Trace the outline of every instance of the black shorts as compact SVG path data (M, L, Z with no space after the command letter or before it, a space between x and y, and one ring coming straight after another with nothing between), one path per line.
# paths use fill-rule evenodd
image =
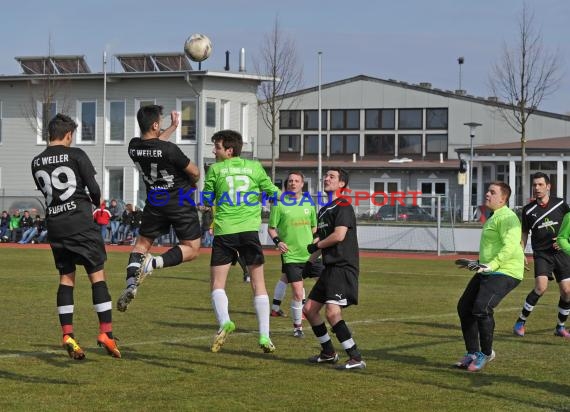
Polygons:
M56 267L59 271L60 275L72 273L76 271L76 265L83 265L88 275L103 270L107 257L101 233L97 226L93 227L84 232L78 233L65 238L55 239L50 239L50 244L54 258Z
M333 266L326 266L313 288L309 294L308 298L321 303L332 303L345 307L358 304L358 274L350 268Z
M293 282L302 281L303 277L302 273L305 265L305 263L282 263L282 271L286 276L289 283ZM310 274L305 277L314 278L319 277L324 269L324 265L320 262L316 262L312 265Z
M547 275L549 280L553 280L553 275L557 282L561 282L562 280L570 278L570 256L562 251L547 250L543 251L535 251L533 255L534 259L534 265L535 277Z
M171 225L172 226L179 240L193 240L201 238L202 233L196 207L188 205L179 206L170 204L163 207L151 206L147 204L144 208L139 234L150 239L155 239L164 234L169 234Z
M229 264L234 260L237 252L244 260L246 265L256 265L264 263L264 257L263 252L259 238L259 234L256 230L255 232L246 232L224 235L218 235L214 236L210 266L219 266Z

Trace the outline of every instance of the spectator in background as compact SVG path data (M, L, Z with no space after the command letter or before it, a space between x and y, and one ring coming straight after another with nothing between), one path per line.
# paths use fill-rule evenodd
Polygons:
M131 227L132 223L133 213L132 215L133 210L132 205L133 204L127 203L122 213L120 225L118 229L118 241L121 243L127 239L129 234L132 229Z
M17 243L24 244L31 243L35 236L36 236L40 233L43 228L43 221L42 221L40 216L36 215L35 219L32 226L24 231L23 232L22 239Z
M8 240L8 236L7 236L9 228L9 223L10 217L7 211L2 211L0 218L0 241L3 242L7 242Z
M117 244L119 235L119 228L121 223L121 219L123 212L123 207L118 203L116 199L112 199L108 209L111 214L110 224L109 229L110 227L110 240L111 244Z
M20 212L17 208L13 214L10 218L8 228L8 236L10 242L16 242L21 236L21 221L22 215L21 217Z
M142 210L133 205L132 220L131 227L132 231L133 243L134 245L134 240L139 236L139 232L140 228L142 222L143 212Z
M102 201L99 208L95 209L93 213L93 217L96 224L99 225L103 241L105 241L107 236L107 230L109 226L109 223L111 219L111 215L110 210L106 209L106 205L105 201Z

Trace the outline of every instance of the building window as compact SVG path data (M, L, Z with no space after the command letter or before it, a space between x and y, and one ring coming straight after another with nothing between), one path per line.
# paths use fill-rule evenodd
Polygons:
M91 101L88 102L78 102L77 105L78 112L77 117L79 121L77 133L77 143L94 143L96 138L96 103Z
M206 126L209 127L216 127L216 102L214 101L207 101L206 104Z
M350 110L331 110L331 130L358 130L360 127L360 111L356 109L352 109Z
M447 154L448 149L447 145L448 135L446 134L426 134L426 153L443 153Z
M180 129L179 142L196 142L196 100L178 100L177 105L179 110L177 110L181 113L180 120Z
M279 125L280 129L301 129L301 112L298 110L281 110L279 117Z
M36 118L38 129L37 143L46 143L48 139L48 125L50 121L57 113L57 107L56 102L37 102L37 109Z
M427 108L426 111L426 129L448 129L448 108Z
M303 112L304 118L304 130L318 130L318 110L306 110ZM321 110L321 130L327 130L328 125L327 120L327 110Z
M221 100L220 109L220 125L222 129L229 129L230 127L230 102L226 100Z
M398 155L422 155L422 135L416 134L410 134L408 135L398 135Z
M2 135L3 117L3 104L1 100L0 103L0 145L2 142Z
M301 140L300 135L280 135L279 138L280 149L280 153L300 153L301 147Z
M109 112L109 142L116 143L123 143L125 139L125 101L111 101L109 104L110 109Z
M304 154L318 154L318 135L304 135ZM327 136L325 135L321 135L321 154L327 154L327 144L326 146Z
M395 156L395 135L391 134L386 135L365 135L364 144L364 155L372 155Z
M395 109L367 109L365 112L365 125L366 129L395 129Z
M398 129L423 129L422 113L422 109L399 109L398 114Z
M105 196L109 199L124 200L124 172L123 168L107 168L108 182L108 196Z
M243 140L243 142L248 142L249 138L248 137L248 104L246 103L241 103L240 106L240 132L242 136Z
M354 153L359 154L359 135L330 135L330 155L343 154L352 154Z

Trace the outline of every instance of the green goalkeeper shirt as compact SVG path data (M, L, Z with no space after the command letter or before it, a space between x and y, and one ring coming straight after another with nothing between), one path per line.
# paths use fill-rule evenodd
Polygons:
M289 198L272 206L269 221L269 227L278 229L279 239L287 244L288 251L282 255L284 263L306 263L310 256L307 250L307 245L313 242L313 228L316 228L317 222L315 206L303 197L301 199Z
M492 272L502 273L520 280L523 278L524 270L524 254L521 245L521 224L519 219L514 212L505 205L494 212L492 216L484 224L481 236L479 261L489 266Z
M210 166L206 175L202 197L208 203L216 207L214 222L214 235L222 235L254 231L258 231L261 225L261 215L262 193L267 194L267 199L280 196L280 191L271 181L261 164L257 161L234 157L214 164Z

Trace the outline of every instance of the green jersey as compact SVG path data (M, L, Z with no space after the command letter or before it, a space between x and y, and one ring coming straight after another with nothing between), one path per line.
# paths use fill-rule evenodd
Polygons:
M288 251L282 255L284 263L306 263L310 255L307 250L307 245L313 241L313 229L317 224L316 211L315 206L308 201L303 201L303 198L299 199L289 198L284 202L279 202L271 208L269 223L269 227L277 229L281 240L286 243L288 247Z
M479 261L489 266L492 272L502 273L520 280L523 278L524 270L524 254L521 245L521 224L519 219L514 212L505 206L495 210L491 217L484 224L480 242L480 250Z
M564 217L559 231L557 236L556 241L564 253L570 255L570 213L566 213Z
M261 164L257 161L234 157L214 164L210 166L206 175L202 197L206 202L216 207L214 222L214 235L222 235L254 231L258 231L261 225L261 215L262 193L267 194L266 199L278 197L280 193L279 189L273 184Z

